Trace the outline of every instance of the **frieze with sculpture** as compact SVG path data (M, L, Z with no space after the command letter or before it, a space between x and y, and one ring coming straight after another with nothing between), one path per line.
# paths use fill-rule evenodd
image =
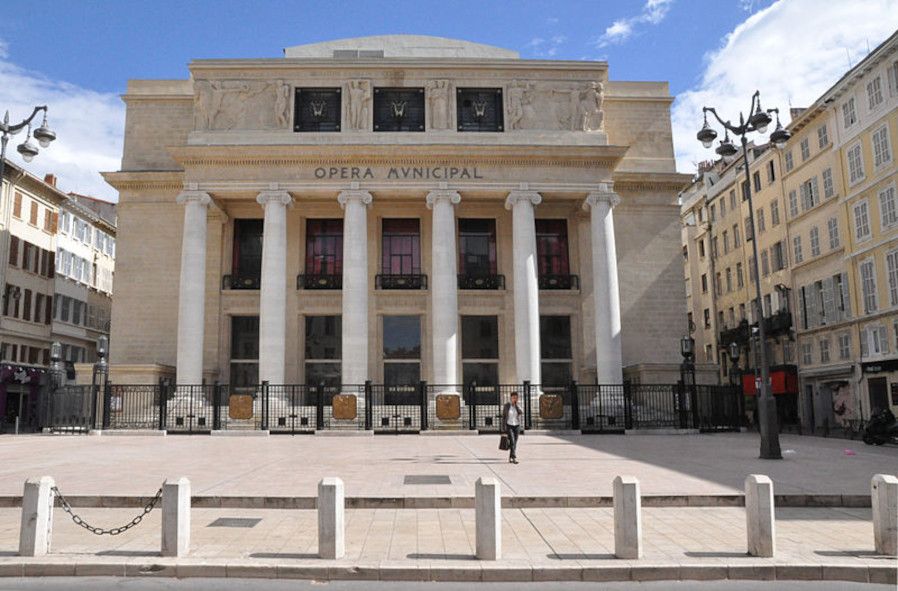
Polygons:
M194 110L196 130L257 130L287 128L291 117L290 108L292 88L282 80L267 81L249 80L199 80L195 81Z
M293 85L280 79L270 81L229 79L219 80L200 79L195 82L194 108L195 128L199 130L253 130L290 129ZM570 83L512 80L505 88L506 130L544 130L589 132L604 131L604 85L597 81ZM346 82L346 110L344 117L347 129L361 131L370 130L373 83L369 80L357 79ZM447 80L431 80L425 83L428 129L445 130L451 127L451 82Z
M562 130L591 132L604 130L604 85L597 81L568 85L514 80L509 85L506 93L507 127L513 130Z
M348 129L362 131L368 129L370 119L369 114L371 111L372 93L370 80L352 80L348 82L348 110L347 115Z
M431 80L426 86L429 129L438 130L444 130L450 128L449 105L450 94L449 92L450 84L448 80Z

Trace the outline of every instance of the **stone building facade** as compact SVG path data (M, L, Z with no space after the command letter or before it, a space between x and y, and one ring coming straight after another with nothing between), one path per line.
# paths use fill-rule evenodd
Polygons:
M39 385L45 382L51 359L51 345L58 341L62 346L62 360L68 364L69 378L89 382L92 363L96 360L96 342L99 336L109 334L114 258L115 217L113 204L79 195L65 193L56 186L56 177L50 173L41 179L14 163L6 161L0 191L0 283L3 287L0 321L0 432L14 428L17 418L22 430L36 425Z
M126 95L127 115L122 169L104 176L120 193L117 286L112 315L111 376L118 383L148 382L174 376L181 385L217 382L246 387L259 383L407 383L422 380L452 388L467 382L554 384L569 380L608 383L654 379L673 380L684 323L676 194L689 178L675 173L667 83L609 81L607 63L522 60L511 50L418 35L352 39L288 48L283 58L192 61L189 80L130 81Z
M54 291L54 265L57 216L60 205L66 201L66 194L56 188L52 178L43 181L12 163L7 161L3 181L2 204L3 234L0 243L0 258L2 262L3 314L0 320L0 361L32 367L48 366L49 362Z
M55 299L52 330L54 339L62 344L62 359L73 364L90 364L96 361L96 344L99 336L109 336L115 265L115 241L116 237L115 214L112 204L82 195L71 194L59 206L56 241ZM79 367L82 381L90 378L91 370L89 365Z
M769 337L767 345L771 364L784 367L784 377L793 372L795 380L779 383L781 418L815 432L838 426L852 431L875 410L889 407L898 411L898 231L895 146L898 141L898 33L880 45L807 108L794 110L789 128L793 135L782 151L761 145L750 150L750 170L760 255L762 298ZM699 341L706 352L706 361L718 363L721 378L726 378L731 364L726 349L733 339L746 347L740 359L741 370L753 374L753 349L748 347L754 316L751 243L743 240L749 233L747 202L739 197L745 174L740 161L730 164L718 162L705 168L682 196L683 235L688 298Z

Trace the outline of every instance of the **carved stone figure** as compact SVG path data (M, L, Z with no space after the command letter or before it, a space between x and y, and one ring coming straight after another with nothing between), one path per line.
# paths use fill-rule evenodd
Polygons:
M571 131L597 131L603 128L604 120L602 108L604 97L602 84L598 82L590 82L584 87L577 86L568 90L551 89L551 94L556 95L567 95L568 104L566 111L558 114L558 120L561 125L566 124Z
M604 92L604 87L602 83L598 82L590 82L586 88L579 93L579 102L577 112L579 119L579 129L582 131L593 131L602 130L604 126L604 114L603 110Z
M208 101L210 97L209 84L207 81L201 81L199 80L194 83L194 111L195 129L204 129L209 127L208 108Z
M448 106L449 98L449 83L445 80L434 80L429 83L427 87L427 98L429 106L430 122L430 129L447 129L449 126L449 110Z
M275 116L279 127L286 127L290 120L289 106L290 102L290 85L285 84L283 80L277 80L275 88L276 93L275 108Z
M230 129L249 129L270 127L272 124L264 122L264 112L260 112L260 105L256 97L271 90L271 85L267 83L240 81L225 81L223 87L225 94L223 101L224 108L219 113L221 121L215 121L217 128ZM271 109L271 102L268 107Z
M369 107L372 97L369 82L365 80L355 80L349 82L349 129L364 130L367 126Z
M196 91L195 98L195 105L196 125L198 129L212 129L216 118L221 110L223 98L221 82L216 80L198 80L195 84Z
M524 122L528 109L531 110L533 83L521 82L514 79L508 88L508 112L509 114L508 129L520 129L524 127Z
M217 130L249 130L282 129L288 126L291 119L290 107L292 87L282 79L273 81L229 79L231 80L196 80L195 85L194 108L196 129Z

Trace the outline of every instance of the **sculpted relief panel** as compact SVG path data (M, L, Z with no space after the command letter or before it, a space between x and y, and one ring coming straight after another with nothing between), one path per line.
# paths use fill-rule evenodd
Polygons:
M506 110L509 129L559 130L580 131L604 131L604 88L601 82L575 83L571 85L514 80L508 87L506 98Z
M291 86L282 80L268 81L242 80L196 80L195 85L195 107L194 111L196 128L210 130L250 130L283 128L288 126L290 119Z
M568 83L556 82L513 80L506 86L505 97L506 128L512 130L605 131L604 86L598 81ZM199 130L256 130L289 129L292 118L291 107L294 85L283 80L200 80L195 81L195 128ZM345 83L344 129L366 131L371 130L373 85L372 80L356 79ZM427 129L448 130L452 127L454 102L453 82L446 80L426 81Z
M444 130L450 128L450 112L449 108L450 92L450 84L448 80L432 80L426 84L427 108L429 114L428 119L429 129L440 130Z
M367 80L353 80L348 82L348 111L344 117L348 123L347 128L353 130L365 130L369 129L372 95L371 83Z

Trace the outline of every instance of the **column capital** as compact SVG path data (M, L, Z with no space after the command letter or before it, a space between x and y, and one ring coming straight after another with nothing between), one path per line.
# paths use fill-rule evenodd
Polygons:
M457 191L445 189L437 189L439 190L434 190L428 193L426 197L426 204L428 209L432 209L437 202L445 200L452 205L457 205L461 200L461 196Z
M542 200L541 194L535 191L521 189L517 189L511 191L508 195L505 202L505 208L509 210L518 202L527 202L533 206L539 205Z
M199 203L200 205L207 206L212 203L211 197L206 192L194 190L187 190L182 192L176 197L176 202L179 204L184 205L191 202Z
M345 190L340 192L337 198L338 202L341 206L341 208L345 208L346 204L352 201L356 201L365 206L370 205L373 200L371 193L363 190L352 189L350 190Z
M290 205L294 202L292 197L287 191L273 190L269 190L258 193L256 200L263 207L269 203L273 203L285 205Z
M583 209L586 210L597 206L600 204L608 204L609 208L613 208L621 203L621 199L619 195L613 191L613 185L609 184L601 184L598 190L589 193L586 198L583 204Z

